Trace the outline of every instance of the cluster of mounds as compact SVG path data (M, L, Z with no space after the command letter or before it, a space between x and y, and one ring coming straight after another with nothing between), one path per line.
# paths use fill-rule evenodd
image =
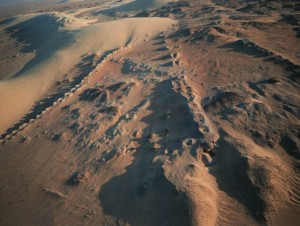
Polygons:
M226 170L232 173L231 178L231 183L236 183L241 196L236 196L236 198L246 205L254 218L260 221L271 221L272 215L271 213L280 209L282 204L282 200L288 200L289 195L286 189L287 177L291 173L279 157L270 153L270 149L280 150L284 151L296 159L299 159L299 141L298 137L299 126L290 124L288 118L283 111L273 108L266 103L258 95L235 89L225 88L214 89L209 97L204 98L201 103L204 109L215 123L222 123L220 132L221 138L217 143L216 156L216 162L218 162L220 170ZM229 192L231 188L222 181L224 174L215 172L217 179L223 188ZM273 85L276 79L272 78L265 82ZM294 184L290 183L290 189L293 189ZM283 141L287 142L287 138L289 141L289 147ZM279 174L279 166L282 167Z
M269 104L265 103L259 98L253 98L253 96L235 91L225 91L219 90L209 97L203 99L202 103L203 109L213 115L229 122L237 129L249 135L257 143L263 146L267 146L271 148L276 148L283 147L284 150L295 158L299 159L299 142L297 137L299 128L297 124L292 125L287 123L291 118L298 117L296 113L293 112L295 102L290 104L291 108L290 112L288 107L284 107L278 106L278 109L273 109ZM284 105L289 105L289 102L293 101L293 97L292 99L284 103ZM249 124L250 128L244 128L244 124ZM287 112L294 114L289 116L288 117ZM272 124L272 128L268 128L270 124ZM278 97L274 94L276 99ZM290 142L284 142L288 140Z
M152 73L152 68L150 65L146 65L143 63L138 63L134 61L131 59L125 59L123 64L122 71L125 74L135 74L141 77L138 78L142 80L143 78L144 77L150 73Z
M198 89L205 89L205 94L200 101L203 109L218 129L220 137L216 144L211 156L203 155L203 160L205 164L216 177L221 190L228 192L229 196L237 199L247 207L251 215L258 221L263 221L277 225L283 215L278 218L274 217L273 212L281 211L285 214L296 213L299 209L298 205L299 195L293 191L299 186L298 182L286 182L298 174L299 147L299 126L297 122L299 118L299 82L297 78L299 74L299 57L294 57L292 52L279 49L290 48L289 44L278 41L282 34L282 28L286 28L286 34L295 45L299 46L295 27L298 22L297 13L285 19L291 12L287 6L283 8L284 13L277 18L270 17L272 12L278 15L278 8L283 7L278 3L261 2L249 3L242 1L218 1L216 5L212 5L200 8L197 19L200 24L190 22L189 25L182 26L174 33L169 36L181 49L185 56L190 55L189 60L192 76L190 78L203 83L198 85ZM256 37L250 33L263 30L272 32L276 45L269 44L257 33ZM231 182L242 195L235 195L229 191L233 188ZM286 183L290 184L288 190L295 197L291 200L285 188ZM227 170L232 172L232 176L222 172ZM280 166L284 168L280 173L276 169ZM266 10L261 14L255 14L262 9ZM292 8L296 6L295 2L291 2ZM195 44L199 50L192 49ZM282 163L277 165L278 157ZM294 224L295 216L290 222ZM222 224L228 224L219 219ZM287 164L291 159L292 165ZM228 179L229 183L225 181L224 177ZM278 199L271 198L276 195ZM215 16L210 16L213 11ZM276 178L277 173L281 174Z
M254 1L250 3L242 1L243 0L235 1L227 1L223 0L219 1L212 1L217 5L225 6L225 7L234 9L238 11L243 12L257 14L269 14L273 11L277 12L276 11L284 9L289 9L290 12L296 11L296 12L300 10L299 8L299 4L296 0L286 1L285 0L281 1L273 1L269 0L263 1Z
M80 59L74 66L55 77L25 116L1 135L0 158L0 225L52 225L201 225L205 226L224 225L298 225L300 212L300 143L299 52L299 4L295 1L198 1L194 0L176 1L157 0L107 1L76 3L56 6L29 20L24 17L17 17L11 20L25 20L7 30L15 41L23 41L31 45L18 47L30 52L36 50L32 57L37 65ZM51 47L61 35L68 40L71 32L74 40L66 46L64 42L54 45L48 55L44 47ZM52 33L44 27L40 30L40 19L50 26ZM60 61L53 57L57 53L64 53ZM33 41L31 37L37 31L42 31ZM49 36L52 41L43 45L43 41ZM5 26L13 21L8 20L0 26ZM31 63L20 70L27 71ZM20 72L19 79L26 76ZM9 77L0 73L0 78ZM7 81L0 81L0 86Z
M117 120L121 116L119 106L121 106L123 102L123 99L130 95L133 89L135 89L136 84L132 82L127 82L122 81L114 83L105 86L97 85L93 87L85 89L79 94L78 98L80 102L80 105L74 104L67 105L62 108L62 112L68 115L65 121L68 127L74 135L78 135L76 146L93 150L97 150L99 141L92 142L93 136L96 131L100 129L100 122L107 120L113 122ZM93 105L93 109L89 115L89 119L86 119L85 111L80 108L85 107L91 106L89 105Z

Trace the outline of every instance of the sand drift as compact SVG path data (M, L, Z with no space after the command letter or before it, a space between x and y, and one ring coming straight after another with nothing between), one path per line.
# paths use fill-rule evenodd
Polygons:
M4 117L7 119L1 123L0 132L2 132L23 116L43 94L45 94L55 79L67 73L81 61L83 55L88 54L95 54L100 55L110 50L113 50L128 46L138 45L162 31L175 24L176 22L170 19L158 18L134 18L124 19L116 21L89 25L84 21L72 18L64 17L60 14L43 14L34 16L8 28L9 30L19 29L13 36L29 45L30 49L35 52L35 58L28 62L14 78L9 80L0 82L0 117Z

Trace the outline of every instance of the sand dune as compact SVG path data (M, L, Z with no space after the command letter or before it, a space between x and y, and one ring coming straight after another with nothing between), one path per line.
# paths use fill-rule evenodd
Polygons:
M180 1L150 0L129 0L119 1L90 0L70 2L66 1L40 8L39 13L22 10L23 14L5 18L0 23L0 226L49 225L183 226L226 226L239 225L298 226L300 213L300 119L299 41L300 7L297 1L190 0Z
M39 99L48 89L55 79L67 73L79 63L83 54L96 54L100 56L106 51L116 49L130 45L139 45L145 40L175 24L174 20L157 18L127 19L99 24L95 24L88 26L81 21L73 21L66 26L64 24L67 17L57 17L57 15L41 14L7 29L23 29L31 33L27 34L23 32L19 34L16 33L13 35L30 46L25 49L28 51L35 51L36 56L23 67L23 69L16 74L14 79L0 82L0 102L1 112L0 117L9 116L1 125L0 131L2 132L19 119L31 108L35 101Z

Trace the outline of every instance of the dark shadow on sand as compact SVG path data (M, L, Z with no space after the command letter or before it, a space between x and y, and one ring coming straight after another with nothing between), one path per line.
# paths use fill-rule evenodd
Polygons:
M27 71L38 65L50 57L56 52L61 49L66 47L75 41L74 34L70 32L66 31L60 31L60 27L62 26L62 22L57 20L52 16L47 14L43 14L35 17L31 19L17 24L6 29L7 32L11 33L11 37L15 39L20 43L24 44L24 47L20 50L24 53L28 53L35 52L36 56L31 60L19 71L15 74L15 78L21 75Z
M228 195L247 207L250 213L254 218L260 222L265 222L265 218L264 214L266 209L266 203L262 200L260 196L260 192L259 188L252 183L248 174L249 166L248 159L241 154L234 145L224 139L229 135L224 131L220 129L220 138L217 144L218 148L216 151L217 155L218 169L210 170L210 173L215 176L218 187ZM263 179L263 172L256 171L260 174Z
M148 125L142 132L142 137L137 139L139 146L136 150L132 164L126 167L126 172L113 178L101 187L99 198L105 215L113 216L121 222L125 222L131 225L151 225L174 226L191 225L191 219L189 209L189 200L185 193L178 191L174 185L165 177L161 164L153 161L157 155L162 155L164 149L168 149L169 153L177 149L182 151L182 143L178 141L180 137L200 138L200 134L196 126L187 104L187 100L182 96L173 90L171 80L167 80L158 84L153 90L153 94L150 106L147 108L153 112L141 120ZM163 138L158 141L162 148L154 150L152 145L149 142L149 137L154 133Z

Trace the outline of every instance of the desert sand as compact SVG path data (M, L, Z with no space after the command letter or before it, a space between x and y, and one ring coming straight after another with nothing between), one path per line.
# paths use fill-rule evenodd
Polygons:
M0 225L10 226L45 225L119 225L123 226L184 225L201 226L228 225L300 225L300 82L300 4L296 1L289 1L155 0L24 1L0 2Z

